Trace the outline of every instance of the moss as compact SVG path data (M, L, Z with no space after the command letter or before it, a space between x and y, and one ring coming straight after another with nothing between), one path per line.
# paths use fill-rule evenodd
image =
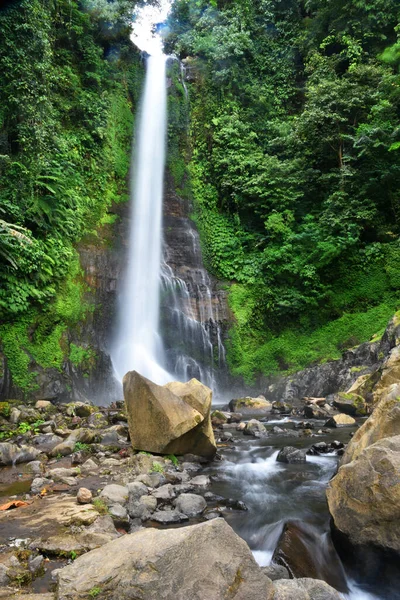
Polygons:
M10 406L9 402L0 402L0 416L7 417L9 416L10 412Z

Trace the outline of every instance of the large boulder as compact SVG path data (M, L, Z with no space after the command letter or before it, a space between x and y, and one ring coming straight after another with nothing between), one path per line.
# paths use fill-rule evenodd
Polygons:
M354 418L346 414L341 413L331 417L325 424L325 427L333 427L337 428L355 425L356 422Z
M272 410L272 403L267 400L263 397L254 398L248 397L243 397L245 398L234 399L230 401L229 406L231 412L238 412L245 416L261 415L265 415L269 414Z
M341 466L337 474L331 481L327 490L328 505L336 528L348 538L351 543L357 546L365 546L370 544L388 550L400 551L400 435L379 440L371 445L361 444L361 449L353 452L353 460ZM367 434L372 434L370 429Z
M376 384L373 390L374 403L376 403L388 395L388 391L393 390L394 394L394 397L400 395L400 345L398 345L392 349L387 359L382 367L380 379Z
M29 462L35 460L41 451L35 448L28 446L24 446L24 445L20 447L12 443L5 442L0 444L0 466L10 465L18 463Z
M355 433L348 446L340 464L346 464L354 460L369 446L373 444L382 438L394 436L400 434L400 401L396 398L384 397L376 407L373 413Z
M58 573L57 600L73 600L87 598L92 589L98 588L108 600L130 600L135 597L144 600L219 600L226 598L233 600L273 600L273 583L264 575L254 559L248 546L223 519L216 519L205 523L184 528L167 530L145 529L130 535L126 535L80 557Z
M164 386L159 386L134 371L126 374L124 378L124 393L128 416L128 420L131 443L135 449L164 454L175 454L180 455L189 453L212 458L216 451L215 441L211 423L210 415L212 396L211 390L195 379L186 383L172 382Z
M349 393L339 392L335 397L333 401L333 405L343 413L352 417L357 416L365 416L367 413L367 407L366 403L364 399L361 395L354 393Z

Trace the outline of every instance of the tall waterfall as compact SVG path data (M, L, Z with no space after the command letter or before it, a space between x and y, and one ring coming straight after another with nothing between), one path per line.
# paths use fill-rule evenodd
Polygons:
M166 133L166 56L159 52L148 58L146 77L136 141L136 158L132 166L130 184L132 207L128 262L124 286L120 301L120 322L112 353L113 366L120 381L126 372L134 369L155 382L162 384L173 378L162 368L162 347L158 329L159 317L160 283L160 269L162 250L162 212Z

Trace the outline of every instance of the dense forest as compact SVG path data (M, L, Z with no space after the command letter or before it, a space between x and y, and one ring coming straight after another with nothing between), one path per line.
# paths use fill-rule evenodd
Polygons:
M101 0L95 2L24 0L7 4L0 12L0 254L0 338L15 384L27 391L36 387L36 373L27 369L32 360L44 368L55 367L59 369L67 356L74 363L82 362L90 351L68 341L68 330L81 320L90 308L84 301L85 292L76 244L89 236L96 237L101 227L112 223L116 217L108 212L113 202L127 201L127 179L135 108L140 94L144 68L139 53L130 40L130 23L135 2L121 1L111 3Z
M399 6L396 0L255 0L223 0L215 1L175 0L169 26L167 49L185 61L191 106L190 144L186 151L190 184L178 160L173 171L183 193L193 196L196 221L201 232L207 265L217 277L230 283L230 304L237 322L230 332L229 360L232 372L250 381L256 372L270 373L301 368L314 362L339 357L342 350L381 334L388 319L399 306L400 227L400 43Z
M399 6L396 0L209 0L175 0L168 24L165 49L184 61L189 98L189 130L184 94L170 93L170 150L167 162L179 193L193 202L193 217L200 231L207 268L227 286L234 323L228 335L228 359L231 372L251 383L256 375L296 370L313 363L339 357L342 350L381 334L390 316L399 308L400 270L400 43ZM59 368L66 356L76 364L87 358L87 350L69 342L68 332L91 309L83 300L85 291L76 245L114 222L113 203L126 201L131 138L144 69L142 58L129 39L132 11L137 1L22 0L8 3L0 10L0 339L15 384L28 391L35 386L35 374L27 368L32 359L42 366Z

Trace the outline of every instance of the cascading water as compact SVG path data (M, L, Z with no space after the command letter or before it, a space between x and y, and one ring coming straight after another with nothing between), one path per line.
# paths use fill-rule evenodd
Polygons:
M131 181L132 205L132 223L130 232L128 266L125 279L126 283L121 298L120 323L112 354L113 365L119 379L128 371L134 369L150 379L160 384L165 383L172 378L162 367L162 347L158 329L159 317L160 267L162 251L162 209L165 160L166 110L166 56L160 52L148 57L145 87L143 96L137 137L135 165L132 169Z
M161 38L153 33L155 25L166 17L170 3L164 0L159 11L149 5L138 11L132 39L140 48L148 53L146 77L136 141L136 158L131 170L131 195L132 207L128 262L120 302L118 330L110 353L117 378L121 381L125 373L134 369L158 384L163 384L172 379L186 380L195 377L215 390L216 386L215 372L225 367L225 352L221 334L219 299L213 297L210 277L203 267L198 234L188 219L184 217L180 242L187 250L186 267L174 261L170 245L166 242L162 248L162 220L167 111L166 90L166 57L162 51ZM160 311L160 290L163 296L162 309L162 327L166 340L167 352L165 356L159 331ZM187 97L183 66L181 70L182 83Z

